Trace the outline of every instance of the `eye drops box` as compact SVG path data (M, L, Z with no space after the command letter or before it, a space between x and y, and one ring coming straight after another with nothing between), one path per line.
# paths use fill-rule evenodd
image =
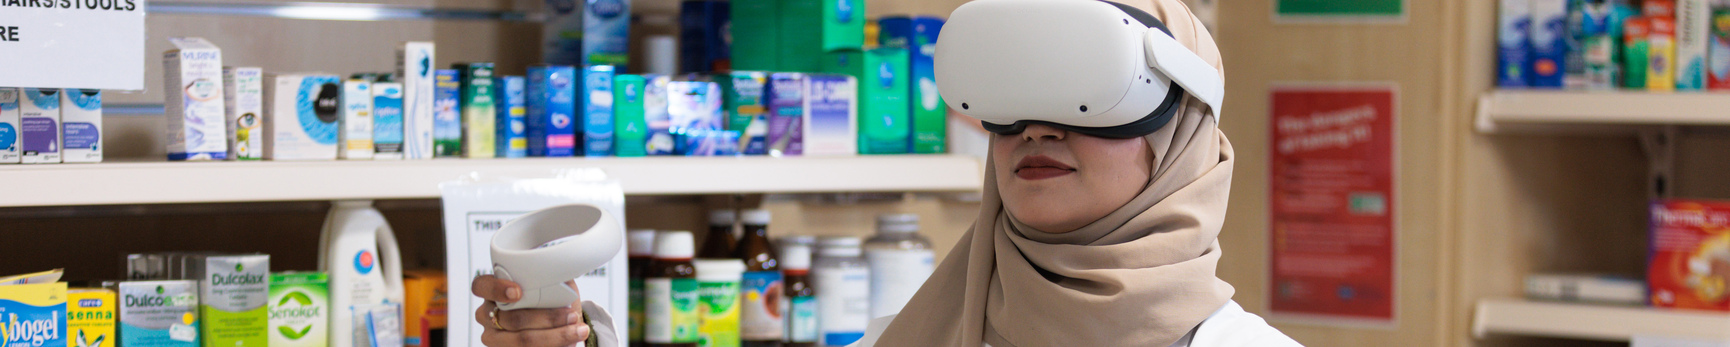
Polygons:
M631 10L631 0L583 0L575 2L583 6L582 31L582 50L583 60L581 65L604 65L617 66L621 71L629 62L628 51Z
M433 98L434 104L433 147L434 157L461 157L463 153L463 127L460 98L461 94L461 86L460 77L456 70L448 69L442 69L435 72L435 82Z
M20 111L21 119L20 137L22 144L22 164L61 163L62 159L61 154L61 97L58 89L23 88Z
M351 79L343 82L342 103L342 115L340 122L342 130L339 134L339 159L362 160L370 160L374 151L373 144L373 95L371 82L367 80Z
M434 59L435 47L434 42L408 42L399 47L397 58L397 72L403 85L403 123L404 133L403 152L406 159L430 159L434 157L435 69Z
M228 151L226 137L224 90L222 78L222 60L219 48L202 38L170 38L170 43L177 47L164 53L165 77L165 103L167 118L168 157L170 161L191 160L222 160L227 158Z
M614 141L613 145L615 156L622 157L641 157L647 154L646 143L649 130L645 115L644 89L646 84L643 76L625 74L615 76L613 89L614 99Z
M586 68L581 89L583 94L581 102L583 113L582 131L583 135L582 151L584 156L601 157L613 155L612 145L614 132L613 85L614 66L599 65Z
M494 99L497 103L496 112L496 149L495 157L504 158L521 158L527 155L526 121L525 92L525 82L522 76L502 76L495 79Z
M947 153L947 105L941 98L935 82L934 59L935 45L944 21L935 17L891 17L881 20L881 40L884 47L902 47L908 49L910 59L908 73L910 114L912 129L910 136L910 152L922 154Z
M859 107L857 98L860 94L858 83L852 76L828 74L814 74L809 76L804 103L805 117L803 124L804 147L803 154L809 156L847 156L859 153L859 133L855 125L860 124L858 114Z
M786 156L801 155L803 151L803 121L805 117L804 98L806 75L801 73L775 73L770 76L767 105L769 122L766 137L766 146L770 156Z
M329 281L327 273L317 272L280 272L271 274L269 296L266 301L269 306L269 326L267 330L270 347L323 347L329 345Z
M0 87L0 164L16 164L21 162L20 133L20 98L19 89L13 88Z
M373 159L378 160L400 160L404 158L405 128L403 83L381 82L373 85Z
M61 94L62 162L67 163L100 163L103 158L102 115L102 92L97 89L64 89Z
M1706 88L1707 59L1709 43L1711 36L1711 10L1707 0L1676 0L1676 68L1676 90L1700 90Z
M69 347L113 346L119 340L116 331L116 311L118 306L116 293L112 290L104 288L78 288L67 290L67 325L66 336L69 340Z
M1497 83L1498 87L1525 87L1530 84L1529 65L1531 45L1530 36L1532 21L1532 14L1531 0L1500 0L1498 28L1498 56Z
M227 347L266 346L268 342L267 330L269 325L267 302L270 288L269 255L214 255L194 257L191 275L199 281L200 311L206 322L202 327L203 345L207 347Z
M338 76L332 75L267 74L265 82L266 106L267 111L264 121L264 158L270 160L336 160L338 149L338 133L342 131L339 120L342 113L342 81Z
M119 346L136 347L200 347L201 318L198 312L199 298L198 282L190 280L167 280L163 281L126 281L112 284L119 296Z
M468 158L491 158L495 156L496 118L496 108L494 96L493 63L458 63L455 68L460 76L461 86L460 104L464 130L463 145L464 156Z
M229 158L237 160L263 160L263 125L262 119L264 102L262 69L257 67L225 67L223 71L224 77L227 134L228 138Z
M723 104L727 117L726 129L740 133L739 150L744 155L760 155L767 154L766 140L767 126L766 102L765 93L767 86L769 73L758 71L733 71L717 79L723 94Z
M669 85L671 81L670 77L663 75L645 75L644 94L644 105L645 119L649 129L646 147L647 155L653 156L674 154L677 148L676 140L672 131L673 123L669 108Z
M538 65L528 68L527 85L527 148L528 156L539 157L569 157L575 155L576 83L576 69L571 66L547 65Z
M1530 85L1537 88L1560 88L1564 86L1565 60L1569 48L1567 43L1569 35L1566 30L1568 21L1567 0L1531 0L1531 25L1530 29L1531 51L1530 71L1532 75Z

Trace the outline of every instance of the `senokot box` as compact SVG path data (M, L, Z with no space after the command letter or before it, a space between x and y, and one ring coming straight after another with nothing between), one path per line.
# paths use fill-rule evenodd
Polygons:
M405 42L397 50L397 72L403 85L403 123L404 133L403 152L406 159L429 159L434 157L434 99L435 95L434 58L435 46L433 42Z
M1676 17L1676 90L1700 90L1706 88L1706 76L1709 41L1711 37L1711 10L1707 0L1676 0Z
M221 52L216 46L201 38L169 38L170 43L176 48L165 52L163 58L165 70L165 101L168 145L167 154L169 160L222 160L227 158L228 151L226 137L224 93Z
M1656 307L1730 311L1730 274L1723 270L1730 267L1730 202L1719 201L1671 199L1652 203L1650 207L1650 255L1648 273L1648 285L1651 293L1650 304Z
M404 88L402 83L388 82L382 82L373 84L373 160L397 160L404 159L405 135L405 127Z
M333 160L338 156L338 133L342 131L339 119L342 113L342 80L336 75L267 74L265 82L266 110L264 121L264 158L270 160Z
M885 47L900 47L908 49L910 59L909 68L909 103L911 107L911 153L926 154L947 152L946 143L947 106L940 96L935 79L934 63L935 45L944 21L935 17L890 17L880 21L881 33L880 40Z
M463 149L464 156L468 158L491 158L495 156L496 108L494 94L493 64L485 62L479 63L459 63L455 67L460 76L461 86L460 108L464 124Z
M767 105L769 122L765 140L768 154L773 156L800 155L803 151L803 120L805 116L804 106L806 75L801 73L775 73L770 76Z
M198 282L190 280L169 280L165 281L132 281L120 282L113 285L119 295L119 346L134 347L195 347L200 345L200 318L198 312Z
M614 116L613 111L613 79L615 72L614 66L599 65L586 68L580 88L582 95L580 102L583 116L581 125L583 136L582 152L584 156L599 157L611 156L613 152Z
M97 89L64 89L61 94L61 123L62 163L100 163L103 158L104 139L101 133L102 125L102 92Z
M327 274L320 272L281 272L270 275L270 287L268 301L269 326L267 330L269 345L273 347L320 347L329 345L329 279Z
M857 99L859 86L852 76L833 74L812 74L808 78L804 108L805 112L803 135L804 139L803 154L810 156L833 155L853 155L859 152L856 123L860 125Z
M463 126L461 108L461 90L460 75L456 70L448 69L441 69L435 71L434 104L433 149L435 157L461 157L463 153Z
M526 118L525 79L521 76L501 76L494 79L494 100L496 104L496 112L495 157L506 158L519 158L527 156Z
M672 132L673 122L669 110L669 96L668 87L671 82L670 77L662 75L644 75L644 113L645 122L648 126L646 149L647 155L653 156L674 154L677 148L676 139Z
M758 155L767 154L766 140L767 126L767 118L765 93L767 86L769 73L758 71L733 71L717 79L723 94L723 105L727 118L726 129L740 133L739 150L743 155Z
M448 322L447 277L443 271L433 270L411 270L405 272L403 280L405 295L403 304L404 342L405 346L432 347L435 331L447 330Z
M615 76L613 89L614 99L614 155L620 157L640 157L647 155L646 146L648 131L648 125L645 116L644 90L645 82L643 76L626 74Z
M61 98L59 89L23 88L21 107L21 124L20 135L23 149L22 164L61 163Z
M372 81L359 79L351 79L343 82L343 90L341 99L342 107L342 115L340 122L342 130L339 134L339 159L362 160L370 160L374 151L373 144L373 127L374 123Z
M263 160L263 141L264 137L262 120L264 112L263 73L260 67L225 67L223 71L225 92L226 120L229 152L229 158L237 160Z
M569 157L575 155L576 127L576 70L573 66L538 65L528 68L527 85L527 148L528 156L543 157Z
M117 296L113 290L104 288L77 288L68 290L67 301L67 329L68 347L88 347L108 345L115 345L118 341L116 334Z
M21 150L19 140L20 118L19 89L0 87L0 164L18 164L21 159Z
M225 347L266 346L268 339L266 332L269 326L267 302L270 288L269 255L212 255L194 257L194 266L190 274L199 281L201 302L199 311L205 322L201 331L203 345L207 347Z
M0 346L67 346L67 284L59 282L51 283L10 285L0 286L0 329Z

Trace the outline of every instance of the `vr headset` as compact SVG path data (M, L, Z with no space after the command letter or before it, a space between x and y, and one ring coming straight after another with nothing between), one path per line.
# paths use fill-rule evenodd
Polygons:
M952 109L983 121L984 129L999 134L1020 134L1028 124L1044 124L1068 131L1104 138L1130 138L1144 136L1164 127L1175 116L1186 94L1195 96L1217 113L1225 93L1219 71L1176 40L1161 20L1139 9L1111 2L1088 0L982 0L966 3L953 12L936 42L935 71L939 92Z

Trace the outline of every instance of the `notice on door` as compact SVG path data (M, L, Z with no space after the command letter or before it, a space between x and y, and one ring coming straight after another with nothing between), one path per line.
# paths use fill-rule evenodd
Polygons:
M145 0L0 0L0 53L0 66L5 66L5 73L0 73L0 86L43 88L80 88L122 90L143 90L145 55Z
M1270 241L1270 287L1268 300L1273 316L1290 316L1375 325L1393 324L1395 312L1395 195L1394 189L1396 87L1391 84L1375 85L1298 85L1274 87L1271 96L1269 175Z

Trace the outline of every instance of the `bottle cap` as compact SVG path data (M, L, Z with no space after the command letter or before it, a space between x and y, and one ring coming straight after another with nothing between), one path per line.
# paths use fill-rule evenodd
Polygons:
M858 248L863 243L859 237L845 236L827 236L819 238L819 247L824 249L831 248L840 248L849 247Z
M877 216L877 221L878 225L895 224L918 224L919 220L919 216L917 214L907 213L894 213L892 214L881 214Z
M852 246L838 246L821 248L819 255L826 257L858 257L862 254L862 250L856 245Z
M769 225L771 218L770 211L762 209L749 209L751 210L746 210L741 213L741 219L744 224L755 225Z
M884 224L880 223L877 228L878 233L886 233L905 234L914 233L919 231L919 225L916 223L900 223Z
M811 249L809 245L795 244L786 246L782 250L780 264L784 270L810 270L811 260Z
M793 245L803 245L809 248L817 246L817 239L815 236L805 235L794 235L792 236L786 236L777 239L777 244L783 247L787 247Z
M735 223L736 219L734 211L730 209L717 209L711 211L709 215L709 222L711 226L730 226Z
M700 281L711 282L737 282L742 280L742 274L746 267L742 260L734 259L699 259L692 262L697 272L697 278Z
M629 256L653 256L655 247L656 231L652 229L637 229L628 231L627 235L628 253Z
M688 231L676 230L674 231L662 231L657 234L654 241L654 258L661 259L689 259L693 257L694 249L693 235Z

